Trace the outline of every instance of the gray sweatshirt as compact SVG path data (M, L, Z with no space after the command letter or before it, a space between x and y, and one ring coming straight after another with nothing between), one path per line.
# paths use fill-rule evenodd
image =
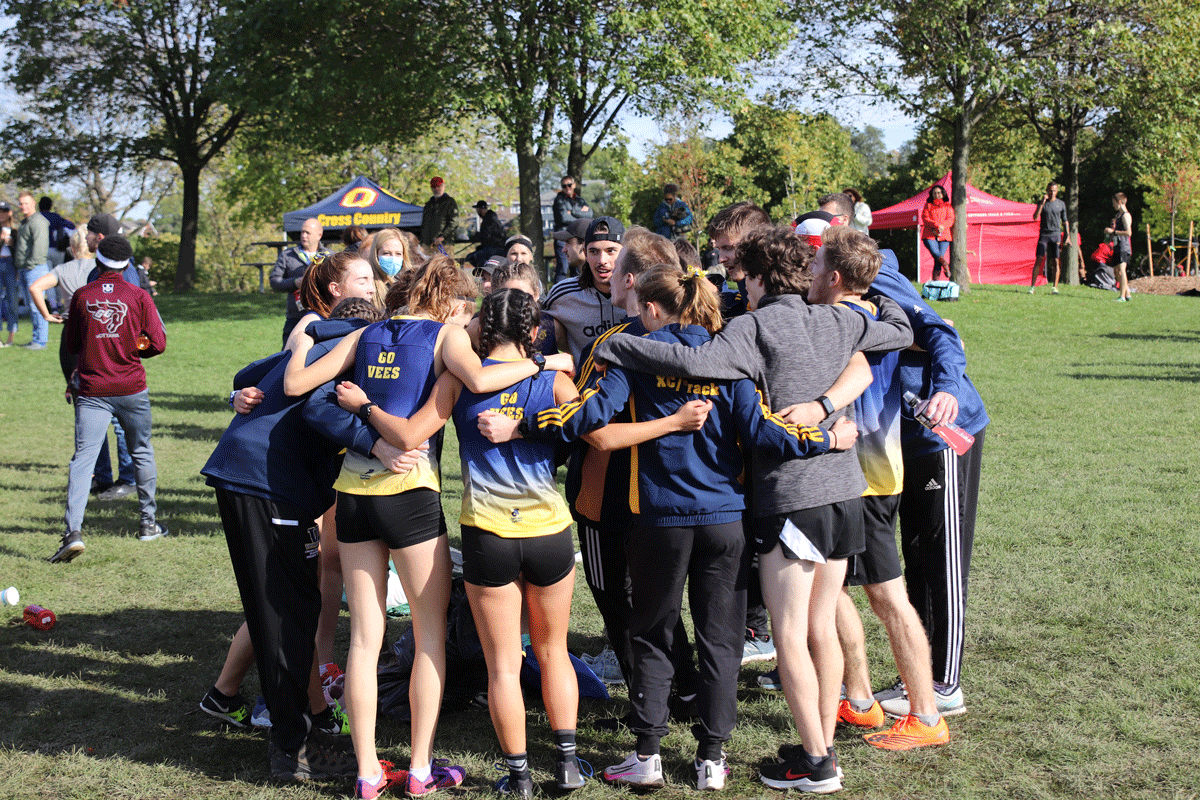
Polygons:
M878 323L848 308L834 305L808 305L800 295L765 297L756 311L735 318L710 342L697 348L618 333L607 338L595 349L597 359L648 374L731 380L750 377L762 389L767 403L772 410L816 399L830 388L856 351L901 350L912 343L912 332L902 308L886 298L872 298L881 306ZM860 496L867 487L854 449L813 458L783 461L751 451L751 492L754 517L762 517L822 506ZM830 423L846 413L841 409L830 418Z

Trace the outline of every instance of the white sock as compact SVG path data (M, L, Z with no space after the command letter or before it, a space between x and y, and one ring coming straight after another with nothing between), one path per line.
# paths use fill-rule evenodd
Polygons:
M422 782L428 781L431 776L431 763L427 763L423 768L410 767L409 774Z
M360 775L359 779L364 781L373 786L377 786L381 783L383 776L382 770L374 777L372 778L367 778Z

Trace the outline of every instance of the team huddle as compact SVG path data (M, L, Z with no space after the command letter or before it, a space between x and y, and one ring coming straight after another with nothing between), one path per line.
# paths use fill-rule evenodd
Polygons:
M737 721L737 680L754 605L766 605L780 681L799 739L756 767L759 779L772 788L831 793L843 788L833 736L838 723L874 730L865 741L888 750L947 743L946 717L965 712L960 677L967 579L986 412L968 378L958 333L929 308L868 236L840 225L806 237L771 222L760 207L740 202L715 215L709 228L729 281L718 288L661 235L599 216L582 233L587 265L543 295L537 272L518 263L494 269L480 305L478 283L445 254L381 280L372 258L345 251L313 262L298 283L297 305L308 311L285 335L285 349L240 371L229 399L236 415L202 472L215 490L246 615L241 661L255 661L272 726L268 750L273 777L290 780L356 775L355 798L373 798L390 789L418 795L462 784L465 770L433 755L433 747L446 676L445 631L451 584L450 548L442 505L442 427L453 418L462 466L461 542L463 579L488 668L488 708L508 770L497 791L533 796L520 675L525 633L540 668L542 696L555 743L555 784L566 792L586 785L575 748L579 687L567 646L578 539L585 575L631 701L626 723L637 739L627 758L602 770L603 780L639 788L664 785L660 746L677 701L694 708L696 788L722 791L729 770L725 749ZM410 683L411 760L404 770L378 758L374 736L389 559L410 604L415 652ZM352 630L341 699L346 718L333 722L322 627L332 582L344 583ZM888 632L901 681L873 695L861 627L848 586L862 584ZM236 722L242 671L230 681L224 673L201 707ZM961 456L928 427L955 422L976 438ZM906 391L922 398L923 423L901 399ZM554 475L562 457L568 465L565 502ZM688 591L694 643L679 615ZM904 577L895 542L897 518L904 534Z

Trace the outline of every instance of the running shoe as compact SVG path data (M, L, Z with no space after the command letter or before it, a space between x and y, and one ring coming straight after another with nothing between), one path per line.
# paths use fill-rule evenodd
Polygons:
M782 686L778 668L769 671L758 676L757 680L758 686L766 690L777 691L782 690Z
M505 796L521 798L525 800L532 798L534 790L531 774L527 771L518 777L510 774L503 777L495 784L495 788L498 793Z
M826 794L840 791L843 785L838 775L835 758L830 753L820 758L814 758L806 752L801 752L801 758L795 760L763 763L759 768L761 781L769 787L779 789L796 789L803 792Z
M312 720L315 727L331 735L349 735L350 731L347 714L336 701L319 714L313 715Z
M321 666L320 675L323 693L328 705L333 706L344 695L344 674L336 663L330 662Z
M897 679L892 685L884 689L874 692L874 699L882 704L886 701L890 701L899 698L907 698L907 691L903 680Z
M608 685L617 685L624 684L625 680L618 660L613 650L607 646L596 656L583 655L579 659L591 669L602 682Z
M136 489L134 486L123 482L116 482L103 491L97 494L96 499L105 502L121 499L135 493Z
M932 727L926 725L915 715L910 714L899 720L888 730L864 735L864 741L875 747L887 750L908 750L923 747L946 744L949 740L948 727L944 718L939 718L938 723Z
M725 787L725 778L729 771L724 754L719 761L695 759L694 764L697 774L697 789L701 791L722 791Z
M330 778L351 777L357 775L357 763L352 749L349 745L314 728L309 734L298 750L293 753L278 748L273 737L269 743L268 753L272 778L278 780L291 782Z
M151 541L164 537L168 535L168 527L158 522L147 524L142 524L140 528L139 539L144 542Z
M381 796L392 787L400 785L407 781L407 770L396 770L391 762L380 760L381 775L376 783L371 783L361 777L356 778L355 796L356 800L373 800Z
M885 714L878 701L872 701L871 707L865 712L858 711L848 699L842 699L839 703L837 717L838 722L864 728L877 728L883 726L885 722Z
M264 728L268 728L272 727L269 710L266 705L264 697L259 696L256 700L254 708L251 714L251 724L255 727Z
M205 695L199 705L200 709L211 716L229 725L239 728L247 728L250 724L250 710L245 700L240 693L225 700L218 700L216 695L220 694L214 685Z
M776 650L769 634L759 634L748 628L746 633L741 664L745 665L751 663L772 660L776 658Z
M569 791L581 788L586 784L586 779L592 777L593 771L589 763L576 757L559 760L556 765L556 785L560 790Z
M967 712L964 701L961 687L949 692L944 692L935 685L934 696L937 711L944 717L961 715ZM911 712L911 706L907 694L902 697L886 700L880 700L880 705L887 716L899 719L908 716Z
M635 751L624 761L619 764L608 767L604 770L604 778L607 782L638 787L660 787L664 785L660 754L656 754L642 761Z
M86 546L82 539L81 532L75 531L66 533L62 536L61 543L55 554L54 554L47 560L51 563L64 563L69 562L84 551Z
M799 760L805 757L806 753L801 744L784 744L779 747L777 761L782 762ZM828 750L828 754L834 761L836 774L839 780L844 778L844 773L838 762L835 748L831 747Z
M421 781L414 777L411 772L407 773L406 791L409 796L417 796L434 792L440 789L451 788L461 785L465 776L465 769L461 766L450 766L448 759L432 759L430 778L425 781Z

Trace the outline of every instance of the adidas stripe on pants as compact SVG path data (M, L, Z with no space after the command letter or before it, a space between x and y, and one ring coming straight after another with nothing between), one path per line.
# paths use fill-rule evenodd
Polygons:
M973 447L962 457L949 448L931 454L904 458L905 475L899 514L906 586L909 598L924 624L931 645L934 680L952 690L960 685L970 562L973 545L984 431L977 432Z

